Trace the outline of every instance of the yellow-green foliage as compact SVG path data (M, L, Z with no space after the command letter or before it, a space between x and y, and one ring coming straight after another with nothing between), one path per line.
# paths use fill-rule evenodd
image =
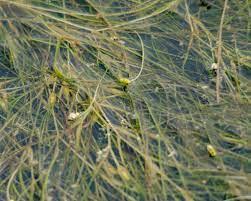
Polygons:
M250 198L251 147L250 138L251 112L250 61L250 0L244 0L88 0L84 1L76 0L0 0L0 200L42 200L83 200L108 201L112 200L135 201L168 201L241 200Z

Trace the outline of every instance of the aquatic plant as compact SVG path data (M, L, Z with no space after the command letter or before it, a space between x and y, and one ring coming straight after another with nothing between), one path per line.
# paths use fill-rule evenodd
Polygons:
M164 0L107 0L103 1L93 0L78 1L74 0L0 0L0 136L0 200L152 200L246 200L251 198L250 191L251 165L250 156L251 152L250 77L251 60L250 15L250 1Z

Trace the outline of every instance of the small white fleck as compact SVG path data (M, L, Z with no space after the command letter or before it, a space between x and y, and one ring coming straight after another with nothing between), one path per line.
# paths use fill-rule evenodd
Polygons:
M209 86L205 85L200 88L204 89L208 89L208 87Z
M94 67L95 65L95 63L87 63L86 65L89 67Z
M79 114L78 112L74 113L73 112L69 114L68 119L69 120L74 120L80 116L80 112Z
M218 65L215 63L214 62L211 66L212 71L213 70L217 70L218 69Z

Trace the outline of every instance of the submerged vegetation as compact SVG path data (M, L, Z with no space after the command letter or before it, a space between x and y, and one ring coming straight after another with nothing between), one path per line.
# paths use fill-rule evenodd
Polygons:
M0 173L0 200L93 200L97 201L114 200L199 200L246 200L251 199L250 189L251 185L251 66L251 4L249 0L115 0L0 0Z

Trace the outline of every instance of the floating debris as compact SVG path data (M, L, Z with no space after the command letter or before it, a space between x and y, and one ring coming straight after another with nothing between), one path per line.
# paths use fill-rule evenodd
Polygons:
M204 85L200 87L203 89L208 89L210 87L208 85Z
M102 158L103 153L102 150L100 150L97 152L97 156L96 161L99 162Z
M120 78L119 81L121 84L126 85L130 84L131 82L129 79L125 78Z
M110 146L108 144L108 146L101 150L97 151L97 155L96 162L100 162L101 160L106 158L108 155L110 150Z
M68 120L72 121L79 117L80 115L80 113L78 112L73 113L75 112L73 112L69 114L68 119Z
M215 63L214 62L211 66L211 70L217 70L218 69L218 65Z
M210 157L214 157L218 154L217 153L215 149L212 145L208 144L207 146L207 150L208 152Z
M112 36L110 39L114 41L118 41L120 39L116 36Z

